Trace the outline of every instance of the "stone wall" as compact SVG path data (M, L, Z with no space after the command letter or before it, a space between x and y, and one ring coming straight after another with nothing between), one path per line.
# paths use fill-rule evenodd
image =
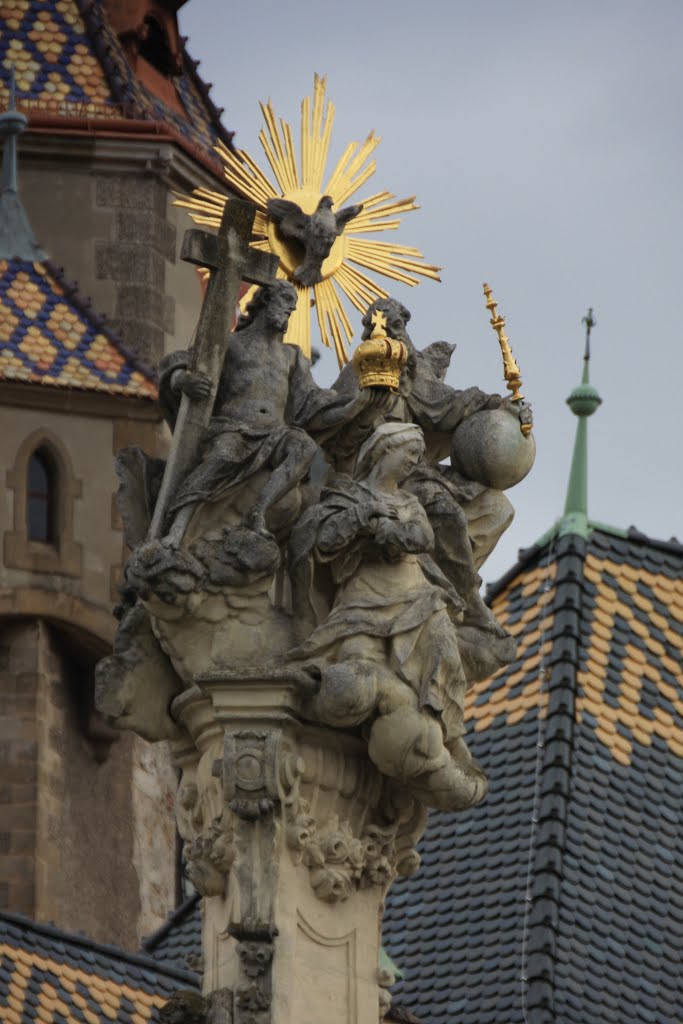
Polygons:
M152 744L133 736L132 752L131 797L133 829L133 866L136 872L140 899L140 910L137 927L139 940L147 936L164 924L175 897L178 835L175 820L175 798L178 782L178 773L172 766L168 742Z
M120 565L122 554L122 537L118 525L112 522L112 501L117 485L113 464L113 424L108 418L80 416L67 413L26 408L14 410L6 417L0 442L0 461L7 469L3 500L0 504L0 527L4 542L4 565L0 573L0 586L19 588L30 587L72 594L106 611L111 608L111 578L113 567ZM57 490L66 490L71 521L71 538L79 549L79 558L66 572L44 565L37 556L33 563L12 558L12 551L25 524L21 522L20 491L26 487L26 460L34 448L42 444L55 452L58 469ZM27 553L39 556L44 545L28 545Z
M0 632L0 763L3 769L0 784L0 908L32 915L35 904L35 855L37 824L37 798L38 746L36 708L39 685L39 625L35 622L10 622L4 624Z
M0 403L10 407L0 438L0 464L4 467L0 505L0 814L0 908L17 911L136 950L142 937L162 925L176 901L176 837L173 804L176 781L165 744L154 747L130 735L108 736L102 721L92 714L92 666L107 651L116 627L111 613L125 555L121 522L115 504L114 452L126 444L140 444L147 452L161 454L167 439L151 405L95 394L0 382ZM185 229L192 224L186 212L173 206L173 192L188 193L197 185L220 187L216 179L179 148L159 139L53 135L27 132L20 144L20 191L38 242L67 278L145 362L155 365L163 353L187 346L202 304L196 268L177 259ZM26 538L25 505L16 497L26 486L26 458L43 441L54 451L66 503L60 507L60 537L54 553Z
M129 174L125 176L97 175L95 182L95 204L98 211L105 210L112 214L112 237L95 242L95 271L97 279L113 282L115 295L111 325L130 350L152 365L157 365L164 351L165 335L175 336L175 298L166 292L166 263L175 263L177 243L175 225L167 219L168 191L164 183L148 175Z
M43 621L7 621L0 630L0 757L3 767L0 801L0 908L22 913L135 951L143 937L163 924L175 901L175 834L173 808L175 777L164 744L155 748L132 735L110 733L92 710L92 669L78 660L77 646Z
M129 734L111 734L93 710L93 669L96 659L107 653L116 624L111 613L124 552L121 524L115 505L114 451L125 444L140 443L148 450L158 450L160 431L156 418L133 419L129 406L97 408L97 396L80 396L81 403L94 402L91 413L77 414L73 399L69 411L40 407L46 389L29 388L26 395L37 401L36 407L15 407L0 440L0 460L9 469L0 514L4 559L0 573L0 906L136 950L141 939L163 923L176 900L176 861L173 801L175 778L165 746L154 748ZM59 455L58 487L69 491L72 543L78 556L49 572L42 543L22 541L28 561L16 557L22 546L16 498L26 481L22 460L44 437Z
M20 182L22 198L38 241L55 264L63 267L66 278L77 283L81 296L92 300L94 311L104 316L129 349L150 365L156 366L163 353L188 346L201 306L201 290L195 268L178 259L184 232L192 223L187 213L173 205L174 193L189 194L198 184L220 189L220 183L173 145L122 139L117 142L101 139L61 140L27 134L22 138Z

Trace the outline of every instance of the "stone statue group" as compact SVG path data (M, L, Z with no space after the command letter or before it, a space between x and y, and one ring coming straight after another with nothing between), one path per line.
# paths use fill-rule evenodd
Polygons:
M463 703L468 686L513 660L516 647L481 599L479 569L512 519L513 509L503 492L484 479L468 479L458 468L459 427L473 421L486 448L492 413L517 425L530 417L529 407L473 388L458 391L444 381L454 346L441 341L417 350L407 333L410 312L394 298L375 301L363 318L363 338L368 339L381 321L386 336L404 346L405 364L396 373L396 387L363 386L354 365L346 365L330 390L315 384L310 362L296 345L282 343L297 296L288 281L261 286L227 343L210 422L191 461L191 469L172 494L159 537L148 532L165 464L132 447L119 454L120 506L131 555L126 569L115 652L98 667L98 703L111 718L155 740L176 734L169 706L175 696L211 675L243 673L244 681L278 673L298 682L303 720L362 736L373 765L426 806L455 810L477 803L486 793L486 776L469 754L464 740ZM160 371L159 406L172 431L183 394L190 403L207 399L211 382L191 369L189 354L181 351L165 358Z

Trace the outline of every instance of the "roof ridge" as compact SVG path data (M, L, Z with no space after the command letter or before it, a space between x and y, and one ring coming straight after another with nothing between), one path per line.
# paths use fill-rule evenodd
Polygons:
M216 106L210 96L210 87L196 71L201 62L192 58L186 48L187 36L180 36L181 49L184 65L188 73L201 95L209 110L213 124L218 134L229 148L233 148L233 140L235 132L225 128L221 120L225 108Z
M677 538L673 536L667 541L654 538L640 531L634 526L630 526L626 532L627 539L633 541L641 543L645 543L659 550L668 551L678 554L683 554L683 544Z
M83 20L90 43L100 63L115 102L121 105L122 109L139 114L143 113L137 103L131 83L134 75L126 60L126 70L122 71L127 81L122 78L121 68L112 68L111 48L104 30L106 28L102 12L102 5L96 0L75 0L76 6Z
M111 944L100 942L80 933L70 933L50 923L38 922L22 914L0 910L0 920L14 925L76 946L105 954L146 969L161 973L171 978L188 982L195 988L197 984L197 976L188 971L163 965L160 961L140 953L131 953Z
M18 5L15 29L0 32L0 62L17 67L20 106L29 119L29 131L40 134L93 135L115 133L126 139L136 139L147 133L176 144L215 178L224 184L222 165L215 146L232 147L233 134L222 123L221 112L210 97L210 85L202 80L177 30L177 13L167 27L175 58L172 68L161 70L141 56L138 64L129 55L125 37L115 27L105 0L67 0L51 7L51 16L32 0ZM139 24L131 33L139 39Z
M102 0L75 0L77 6L85 25L93 49L99 59L114 99L124 110L128 109L144 120L159 120L154 115L154 111L145 106L143 99L153 103L156 98L137 77L125 56L117 67L114 62L112 47L107 37L107 29L111 28L106 16ZM218 109L209 96L209 87L198 74L196 70L199 63L191 58L185 47L186 37L179 36L183 65L205 104L212 125L218 137L230 148L234 134L223 126ZM186 110L188 123L190 123L190 112Z
M488 605L523 571L550 546L557 536L561 520L558 519L537 541L528 547L518 549L517 560L503 575L485 585L485 599ZM636 526L632 525L625 529L595 520L589 518L588 523L589 528L588 539L591 533L595 532L649 545L655 549L683 555L683 543L673 536L668 540L656 538L639 530Z
M549 548L555 536L554 532L549 532L529 547L518 549L517 561L501 576L487 584L485 590L485 600L488 605L523 571L547 549Z
M529 860L528 914L524 923L523 995L528 1013L528 1024L555 1024L554 1005L554 972L561 899L566 826L570 796L583 585L583 569L587 542L580 534L567 534L557 539L555 591L552 603L551 650L546 660L551 674L547 684L546 714L539 721L537 774Z
M165 938L175 925L192 911L199 902L201 898L199 894L195 892L169 914L166 921L157 929L142 940L141 948L145 950L152 950Z

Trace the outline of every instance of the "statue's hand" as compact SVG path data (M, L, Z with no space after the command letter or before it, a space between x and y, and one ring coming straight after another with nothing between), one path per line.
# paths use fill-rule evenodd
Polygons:
M194 373L184 370L179 370L174 373L172 381L172 388L174 392L186 394L190 399L195 401L203 399L209 396L212 384L210 379L202 373Z
M379 413L386 413L392 410L399 396L387 388L381 387L372 387L366 389L370 394L370 405L373 410Z
M531 405L524 400L514 401L510 398L502 399L500 407L507 410L518 419L523 424L533 424L533 413Z
M390 514L386 513L377 519L374 528L374 532L375 540L380 544L385 545L389 543L396 543L399 538L402 531L396 514Z
M497 394L492 394L488 399L484 408L487 409L496 409L500 407L505 404L508 400Z
M368 387L359 390L358 394L353 401L357 412L367 409L372 409L373 412L384 414L392 409L396 401L397 396L387 388Z
M396 508L381 501L371 501L367 507L368 525L372 532L376 533L380 524L387 521L394 521L398 520L398 512Z
M523 401L516 403L519 407L519 418L521 423L533 425L533 413L531 404L523 400Z

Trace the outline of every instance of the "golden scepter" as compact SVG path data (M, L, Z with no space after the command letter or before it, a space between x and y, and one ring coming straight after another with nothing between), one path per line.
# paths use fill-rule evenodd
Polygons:
M505 323L505 318L497 312L497 302L492 297L492 290L488 284L484 283L483 290L487 300L486 307L491 313L491 325L497 334L503 358L504 376L513 402L520 402L524 400L521 391L522 382L520 374L520 369L513 355L507 336L504 331ZM529 435L532 429L532 423L520 423L520 430L525 437Z

